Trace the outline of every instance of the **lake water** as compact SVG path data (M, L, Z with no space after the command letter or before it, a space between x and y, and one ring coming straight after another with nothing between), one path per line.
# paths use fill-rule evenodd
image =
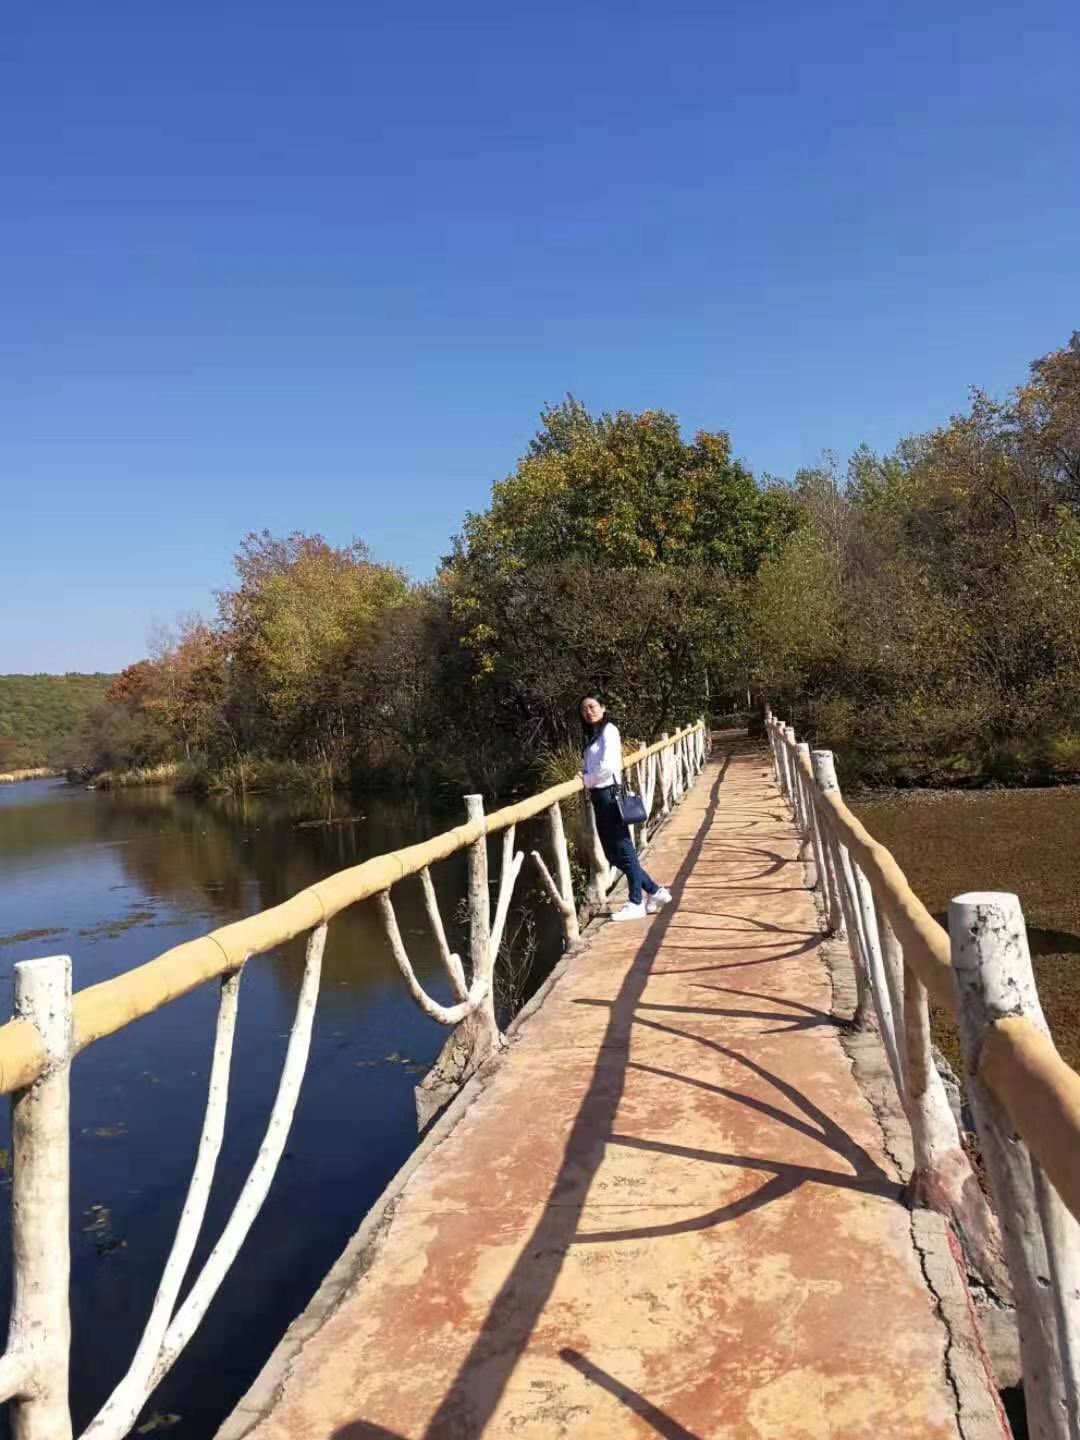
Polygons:
M458 824L464 814L436 816L411 799L337 799L334 825L312 801L195 799L155 789L95 793L46 779L0 788L0 1015L11 1015L13 962L56 953L71 954L76 990L125 971L207 930L280 902L320 877ZM405 993L372 906L361 904L331 922L309 1066L285 1154L270 1195L207 1318L139 1421L177 1440L206 1440L247 1387L292 1319L300 1312L374 1200L417 1143L412 1088L437 1054L447 1033L420 1013ZM186 1190L202 1121L218 990L213 983L88 1049L74 1062L72 1092L72 1402L77 1434L124 1373L150 1307ZM219 1234L260 1142L278 1080L302 969L302 940L248 963L242 982L226 1136L193 1274ZM419 977L438 999L451 998L426 923L418 881L394 888L398 920ZM529 867L518 881L512 927L533 916L537 944L527 994L551 968L560 950L555 914L541 899ZM465 857L459 854L432 872L452 945L465 947L454 913L465 892ZM10 1255L10 1129L6 1109L0 1127L0 1255ZM0 1302L7 1314L11 1265L3 1263ZM531 825L519 833L519 847L544 842Z

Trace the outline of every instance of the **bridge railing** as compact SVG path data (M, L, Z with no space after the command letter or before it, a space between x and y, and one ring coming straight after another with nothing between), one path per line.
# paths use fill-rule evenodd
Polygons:
M914 1198L950 1216L972 1265L999 1296L1011 1289L1017 1312L1026 1405L1031 1434L1045 1440L1079 1440L1080 1417L1080 1078L1057 1053L1039 1003L1020 904L1015 895L985 892L959 896L950 903L948 933L924 908L888 850L872 837L841 799L832 753L797 742L794 730L767 711L766 725L775 773L803 839L801 858L811 862L830 930L848 939L857 985L856 1022L876 1024L910 1128L915 1159ZM967 1088L997 1220L984 1203L932 1056L928 996L952 1017L959 1034Z
M205 1114L187 1197L142 1337L126 1375L82 1434L84 1440L121 1440L195 1331L261 1209L284 1149L307 1063L328 925L344 908L369 900L377 905L394 959L410 995L425 1014L452 1031L436 1067L417 1090L421 1123L502 1043L493 1007L494 970L523 853L513 850L517 825L546 813L554 877L539 850L531 853L545 889L556 907L568 949L579 940L579 921L562 805L583 791L579 777L485 815L481 795L466 796L467 822L428 840L333 874L278 905L175 947L132 971L72 994L71 960L63 955L15 965L15 1017L0 1029L0 1093L12 1094L12 1220L13 1294L7 1346L0 1358L0 1401L11 1400L15 1440L71 1440L69 1400L69 1108L71 1061L87 1047L216 979L221 987ZM279 1084L261 1145L225 1227L179 1308L177 1302L204 1219L223 1137L241 978L246 962L304 934L308 936L304 969ZM708 737L702 720L625 757L626 779L636 780L648 817L638 831L638 844L646 847L651 827L679 803L707 759ZM449 1006L428 995L416 977L396 920L391 887L412 875L420 878L430 925L454 998ZM468 852L469 974L447 940L429 867L463 850ZM591 907L603 901L614 880L596 836L591 805L583 805ZM497 901L491 916L487 836L503 834Z

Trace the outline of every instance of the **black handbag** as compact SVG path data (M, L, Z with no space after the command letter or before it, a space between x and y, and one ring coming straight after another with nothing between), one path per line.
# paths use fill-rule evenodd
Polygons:
M643 800L638 794L628 790L624 782L617 785L616 796L619 813L624 823L628 825L645 823L648 817Z

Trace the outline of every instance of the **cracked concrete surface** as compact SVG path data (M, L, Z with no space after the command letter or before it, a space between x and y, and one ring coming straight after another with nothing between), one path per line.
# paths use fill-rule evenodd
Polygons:
M467 1437L721 1437L725 1440L981 1439L1002 1434L986 1372L966 1362L979 1351L965 1291L938 1217L910 1214L901 1201L901 1173L841 1045L813 898L804 886L796 838L760 752L741 746L714 761L659 836L648 865L674 891L675 904L643 925L601 926L514 1035L509 1051L454 1108L344 1255L323 1292L220 1435L258 1440L463 1440Z

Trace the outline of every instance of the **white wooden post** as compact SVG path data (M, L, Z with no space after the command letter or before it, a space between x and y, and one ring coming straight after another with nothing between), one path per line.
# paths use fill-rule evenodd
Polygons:
M840 883L831 847L818 809L815 804L815 818L823 863L827 876L827 887L828 927L831 933L842 937L846 933ZM821 785L821 776L826 773L832 758L831 752L816 750L811 752L811 764L816 787ZM831 771L835 779L835 769ZM822 757L828 756L828 762Z
M912 1133L915 1167L913 1187L917 1194L923 1175L931 1176L937 1167L939 1154L955 1147L957 1140L955 1123L942 1124L940 1109L927 1101L930 1093L939 1089L947 1104L944 1086L933 1059L927 990L913 969L905 977L904 999L905 1041L909 1097L908 1118Z
M773 727L773 734L776 738L776 765L779 771L779 778L780 794L791 806L791 794L788 787L788 752L786 752L786 739L782 724L778 719Z
M826 823L826 835L844 916L844 924L855 973L857 999L854 1022L860 1029L869 1026L873 1004L864 954L860 915L852 865L846 848ZM815 778L822 793L839 792L833 754L830 750L819 750L812 752Z
M787 796L787 770L784 749L785 743L782 724L774 718L772 730L774 749L774 755L777 772L777 782L783 796Z
M493 1013L492 982L493 970L493 957L491 951L491 925L487 841L486 832L470 845L467 864L468 882L468 906L471 980L474 986L479 978L488 983L488 995L485 1005ZM482 794L469 794L464 797L468 822L484 821L484 807Z
M772 752L772 773L781 790L783 788L783 774L780 768L780 744L776 730L776 721L769 717L765 732L769 737L769 748Z
M779 721L774 718L771 729L773 742L774 762L776 769L776 780L782 796L785 795L786 779L782 756L781 737L781 729Z
M278 1088L262 1142L227 1223L194 1283L168 1326L150 1382L156 1384L186 1346L223 1281L264 1202L285 1147L306 1066L317 999L327 928L325 923L312 930L307 945L304 970Z
M907 1086L907 1115L912 1135L914 1166L908 1188L911 1202L942 1212L951 1219L972 1270L979 1275L991 1293L1003 1301L1011 1299L1011 1287L1003 1251L1000 1228L976 1178L933 1055L927 990L915 970L906 968L903 987L905 1071Z
M833 904L830 892L830 876L825 857L825 848L816 798L816 782L804 779L804 793L810 826L810 839L814 860L815 886L821 893L823 907L826 917L826 924L830 929L829 922ZM800 745L799 750L812 774L812 760L808 745Z
M982 1154L1002 1227L1007 1258L1017 1306L1025 1398L1030 1433L1037 1440L1078 1440L1080 1425L1080 1228L978 1075L984 1039L996 1021L1021 1015L1048 1035L1032 972L1023 915L1016 895L980 891L956 897L949 906L949 932L959 1000L959 1028L968 1094L974 1111Z
M789 799L796 824L800 831L804 828L800 790L796 766L794 749L796 742L795 729L787 724L784 728L785 747L784 748L789 778Z
M425 866L420 873L426 911L444 967L449 977L455 998L460 1001L468 999L468 987L460 957L451 951L439 909L435 890L429 867Z
M776 780L782 795L786 793L786 769L782 749L782 736L780 722L774 718L771 729L774 765L776 774Z
M13 1169L12 1194L13 1287L7 1347L25 1363L27 1380L12 1406L12 1433L16 1440L70 1440L72 1433L68 1394L70 1339L69 1283L70 1273L70 1186L69 1153L70 1069L72 1046L71 961L69 956L55 956L15 964L15 1015L31 1022L41 1037L46 1057L46 1070L33 1084L12 1096Z
M555 858L559 890L568 907L562 914L564 935L567 945L576 945L580 939L579 923L574 899L571 867L560 802L556 801L549 811L549 830Z
M222 978L206 1108L194 1168L169 1257L166 1261L147 1323L127 1373L79 1440L116 1440L130 1432L155 1383L154 1374L176 1301L204 1220L225 1127L231 1065L242 970Z
M589 793L585 791L583 797L584 822L587 844L587 855L589 875L587 886L587 894L590 904L595 907L603 903L611 883L611 869L600 839L595 814Z
M906 1107L906 1091L896 1023L886 973L875 900L867 877L849 855L848 859L852 867L865 947L865 956L871 991L879 1029L901 1104Z
M907 1109L907 1085L905 1048L901 1032L904 1010L904 995L905 979L902 947L884 910L875 904L881 948L882 972L886 994L889 1004L889 1015L898 1074L902 1077L903 1084L897 1088L902 1102Z
M436 1061L417 1087L414 1095L419 1126L422 1130L459 1090L461 1086L502 1043L494 1012L494 958L491 948L491 921L488 876L487 838L485 832L469 846L467 858L470 973L469 980L469 1011L450 1033ZM464 797L468 822L484 821L483 797L479 795L468 795ZM407 984L409 976L401 969Z
M468 1019L484 998L483 989L484 981L474 978L473 987L463 1000L452 1006L444 1006L426 993L417 979L400 933L393 906L390 891L382 891L374 897L394 959L411 997L424 1014L439 1023L449 1026L458 1024Z
M778 786L782 787L782 781L777 732L777 723L771 711L767 709L765 719L765 728L770 750L774 778Z
M818 865L815 841L815 825L809 784L798 762L804 758L809 766L810 748L807 742L798 742L793 759L800 800L803 838L798 858L805 861L814 855L815 871L814 888L822 886L821 871Z
M523 852L514 852L516 825L511 825L503 833L503 845L499 892L494 920L491 925L490 942L492 971L497 961L514 888L524 857Z
M668 745L669 733L664 731L661 737L663 747L659 753L660 797L661 803L661 815L665 816L670 813L672 803L671 790L669 753Z
M648 795L646 774L647 762L639 761L635 764L634 770L636 787L646 813L646 819L638 825L635 840L637 851L642 852L648 840L648 819L651 809L650 799Z
M576 946L580 939L579 923L574 897L569 855L559 801L555 802L548 810L549 824L552 846L555 857L558 882L553 879L539 851L532 851L532 857L539 870L543 884L560 915L566 949Z
M779 730L779 734L784 772L784 787L789 806L794 815L797 805L794 788L794 775L790 745L794 732L788 725L782 724Z
M781 772L780 781L781 791L790 808L794 809L791 776L790 757L787 742L787 727L779 721L776 728L777 744Z
M884 974L889 998L898 1034L900 1026L900 1019L904 1011L904 997L906 985L906 971L901 944L883 907L876 906L882 951Z

